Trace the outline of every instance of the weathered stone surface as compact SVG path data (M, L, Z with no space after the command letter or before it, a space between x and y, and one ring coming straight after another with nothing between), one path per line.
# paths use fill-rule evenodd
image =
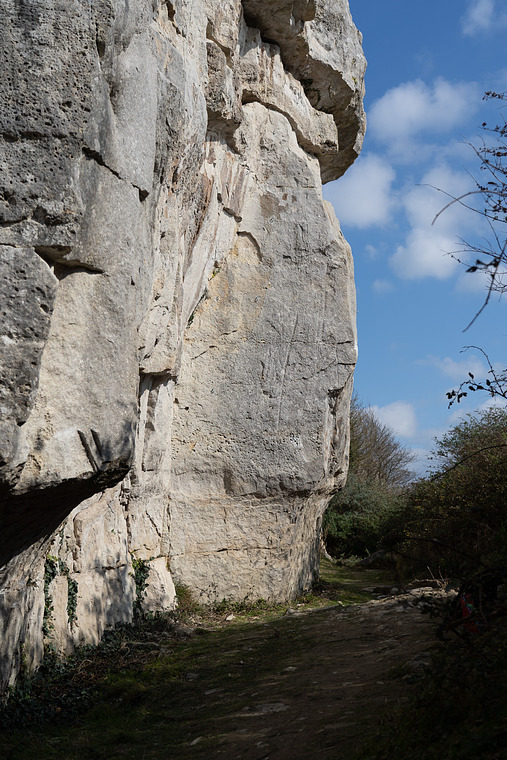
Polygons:
M173 579L167 567L167 561L166 557L160 557L153 560L149 563L149 572L147 580L147 587L141 602L142 606L146 611L157 612L162 612L174 607L176 595Z
M258 101L269 108L285 115L296 134L299 143L308 153L318 156L321 164L335 160L338 153L338 131L332 115L315 109L311 105L299 80L285 70L278 46L264 42L258 29L243 27L243 34L241 56L241 77L243 89L243 102Z
M338 177L357 156L364 131L362 103L364 60L346 0L150 0L62 3L57 0L5 1L2 7L3 110L0 114L0 411L0 685L12 679L22 658L35 668L43 652L44 585L53 602L51 642L63 653L83 642L98 642L106 626L131 620L135 594L132 557L149 563L145 609L170 610L175 604L174 581L190 586L202 599L290 596L309 584L316 571L320 518L330 492L343 483L347 469L348 407L356 351L354 291L351 256L331 209L322 201L321 182ZM57 557L59 572L49 586L44 580L47 557ZM70 588L77 619L68 621Z
M252 175L243 215L221 268L209 282L205 299L201 302L186 333L182 366L176 394L173 433L174 458L171 513L171 566L176 577L209 595L211 586L219 598L240 593L245 578L251 578L245 589L251 596L261 585L263 597L285 597L309 584L314 569L308 561L308 539L322 513L330 488L341 484L344 475L343 450L334 446L330 429L336 424L336 397L348 394L348 382L356 356L351 260L348 249L331 222L321 198L318 161L308 157L300 147L287 119L257 103L246 106L238 142L242 147L242 157ZM205 589L197 579L208 578ZM238 591L229 588L232 577Z
M19 441L19 429L27 419L38 384L38 367L44 346L48 336L57 286L57 280L46 264L33 250L22 247L0 246L0 321L2 362L0 366L0 472L5 472L8 482L16 481L19 466L26 456L26 451L20 450Z
M279 47L285 67L301 81L311 105L317 110L332 114L337 126L339 137L339 151L322 166L322 180L326 182L341 175L355 159L360 151L365 129L365 119L362 107L362 88L365 66L361 45L362 37L353 24L347 0L334 0L328 3L317 0L277 0L269 5L269 13L263 0L243 0L246 22L259 29L266 40L274 40Z

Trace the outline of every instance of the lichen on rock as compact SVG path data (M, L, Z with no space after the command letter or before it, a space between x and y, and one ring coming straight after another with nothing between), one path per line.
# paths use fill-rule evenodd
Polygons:
M63 653L82 643L99 641L105 627L132 620L136 599L132 557L150 568L142 608L160 611L175 606L174 582L188 586L202 600L290 597L309 585L317 572L320 519L331 492L345 481L347 467L348 409L356 351L354 286L351 255L331 207L322 200L321 183L339 177L359 153L365 125L362 107L364 59L346 0L195 0L67 3L6 0L3 5L1 149L0 278L0 687L15 678L22 652L29 667L36 667L44 654L44 569L49 555L67 570L54 578L50 644Z

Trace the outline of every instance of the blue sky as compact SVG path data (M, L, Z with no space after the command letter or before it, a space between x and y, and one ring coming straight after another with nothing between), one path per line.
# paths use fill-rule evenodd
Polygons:
M469 274L448 253L459 249L459 237L475 243L484 233L479 216L454 205L440 216L432 227L432 220L448 199L430 186L458 195L474 186L470 174L478 176L478 162L468 142L479 144L481 122L498 123L502 117L498 103L482 101L485 90L507 90L507 4L506 0L427 0L423 3L398 0L348 0L355 23L364 36L363 45L368 62L365 105L369 124L361 156L343 178L324 187L324 196L331 201L354 254L358 307L359 356L354 385L363 402L374 407L380 419L391 426L402 443L417 452L417 472L424 473L432 443L463 414L488 401L482 394L448 410L445 392L458 385L470 369L477 377L488 370L479 352L460 352L465 345L482 346L496 366L506 367L507 299L493 301L467 332L462 332L483 303L486 285L479 274Z

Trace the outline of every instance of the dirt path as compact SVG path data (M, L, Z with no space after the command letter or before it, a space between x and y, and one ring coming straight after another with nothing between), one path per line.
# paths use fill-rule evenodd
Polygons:
M180 740L174 748L174 757L219 757L249 760L286 760L317 758L350 758L385 706L410 697L414 673L424 660L427 648L435 642L435 623L407 601L398 598L340 609L336 608L284 616L283 621L236 634L233 649L227 652L227 664L223 660L224 652L216 651L217 669L226 665L225 679L215 668L204 667L199 671L199 657L187 677L193 681L193 697L186 705L193 711L189 714L182 704Z
M351 760L367 734L371 733L384 708L411 698L417 686L417 670L424 664L428 647L435 643L435 621L421 613L416 603L422 592L354 605L302 611L292 610L269 622L263 620L223 622L219 630L197 630L187 639L182 630L160 629L147 640L127 641L116 655L127 665L113 669L97 690L92 708L83 712L72 726L60 722L35 731L9 734L0 756L9 760L112 760L119 757L135 760L179 760L207 758L254 760Z

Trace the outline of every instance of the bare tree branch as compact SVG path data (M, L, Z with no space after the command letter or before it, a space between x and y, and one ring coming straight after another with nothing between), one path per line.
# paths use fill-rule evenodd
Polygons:
M504 294L507 290L507 237L504 232L507 221L507 123L504 118L503 124L498 124L493 127L488 127L487 123L483 123L482 129L495 137L493 144L482 139L482 146L478 147L467 140L479 161L479 171L486 173L487 181L480 181L474 177L476 188L456 197L440 188L431 186L451 199L434 217L432 224L447 210L456 203L486 220L492 236L492 242L487 240L482 244L471 244L463 240L463 253L474 253L480 256L472 265L455 257L457 261L467 266L467 272L473 273L479 271L486 273L489 277L486 296L482 305L463 332L466 332L482 313L489 303L493 292ZM507 92L497 93L491 91L484 94L484 99L496 99L502 101L507 101ZM464 200L476 195L481 196L483 208L477 208Z
M474 345L463 347L462 353L468 350L473 349L482 353L485 358L489 368L487 374L492 376L482 381L476 381L474 375L469 372L469 376L459 385L458 389L454 389L446 393L449 402L448 407L450 408L455 402L460 404L461 398L468 396L468 392L462 389L467 388L470 392L481 391L487 392L492 397L507 399L507 369L500 372L494 369L487 353L481 348Z

